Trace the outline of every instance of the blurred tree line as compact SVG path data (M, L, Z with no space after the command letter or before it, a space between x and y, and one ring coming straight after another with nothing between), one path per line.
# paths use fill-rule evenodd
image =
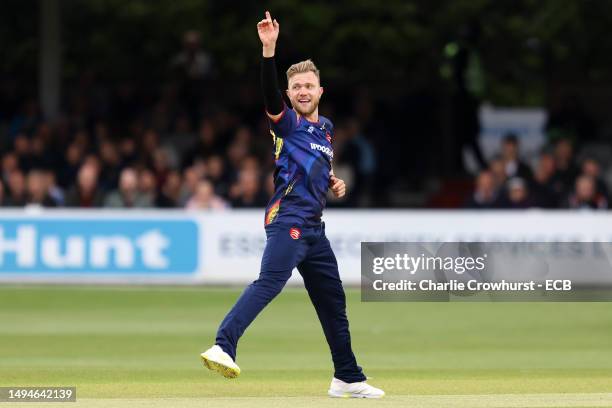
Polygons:
M263 4L257 1L143 0L66 0L62 2L63 78L74 81L83 71L92 70L109 82L135 77L143 81L162 81L168 76L170 59L180 51L182 34L188 29L201 31L203 47L214 57L215 77L227 81L255 79L258 73L259 44L254 25L262 18L265 5L282 24L278 56L283 67L299 58L312 57L322 70L324 81L355 86L360 84L379 85L391 94L424 87L442 88L446 86L440 74L446 45L457 40L466 24L478 24L479 32L476 46L480 56L486 83L484 98L498 105L540 105L546 103L548 84L558 81L612 83L612 37L607 35L612 23L612 2L601 0L415 0L358 0L331 2L323 1L271 0ZM6 0L2 4L0 39L3 56L0 72L1 77L16 79L34 93L38 59L38 1Z

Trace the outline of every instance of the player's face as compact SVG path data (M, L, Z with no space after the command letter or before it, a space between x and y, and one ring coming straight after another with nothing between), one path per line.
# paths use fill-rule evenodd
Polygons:
M314 72L308 72L295 74L289 79L289 89L286 91L288 96L294 109L302 116L307 116L311 114L317 109L323 89L320 85L317 77Z

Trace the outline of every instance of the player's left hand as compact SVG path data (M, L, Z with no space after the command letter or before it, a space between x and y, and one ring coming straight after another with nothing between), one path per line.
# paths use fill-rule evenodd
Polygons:
M330 183L329 185L333 193L336 198L341 198L345 195L346 191L346 187L345 182L341 179L338 178L332 174L330 177Z

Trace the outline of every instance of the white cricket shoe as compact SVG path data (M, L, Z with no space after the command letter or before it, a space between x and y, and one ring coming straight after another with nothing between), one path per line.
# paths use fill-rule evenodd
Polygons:
M216 344L200 355L204 365L211 370L216 371L227 378L234 378L238 377L241 371L239 367L227 353L223 351L221 347Z
M333 377L328 394L330 397L341 398L382 398L385 394L383 390L374 387L366 383L366 381L353 383L347 383Z

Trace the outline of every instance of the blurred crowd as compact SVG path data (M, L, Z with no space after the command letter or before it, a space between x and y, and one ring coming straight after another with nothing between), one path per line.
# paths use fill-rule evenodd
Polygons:
M272 140L261 100L255 92L232 96L233 106L223 103L223 95L215 95L209 87L214 64L200 45L197 32L187 32L184 38L183 49L169 61L170 80L155 90L138 91L133 82L118 82L108 86L101 85L92 73L84 72L75 88L70 90L66 98L64 113L53 121L46 121L35 98L28 99L11 113L4 109L0 116L3 137L0 146L1 163L0 206L80 207L217 209L255 207L264 207L273 192L273 169ZM352 205L363 191L355 186L367 185L367 176L372 173L374 164L372 146L360 135L360 125L354 120L345 120L337 126L335 137L338 172L354 187L353 193L337 205Z
M84 69L77 80L63 88L62 115L49 121L45 118L36 99L25 97L14 83L0 82L0 149L1 164L0 206L78 207L223 209L265 206L274 189L272 142L257 83L224 84L215 79L215 60L203 49L198 32L190 31L184 34L182 48L168 60L168 80L153 87L135 78L104 83L94 71ZM437 123L434 106L427 97L405 98L404 103L379 106L366 94L357 94L347 103L340 93L341 105L328 94L321 110L334 119L334 172L347 183L347 196L340 200L328 196L328 205L352 207L392 206L406 207L427 205L427 180L453 176L440 170L445 165L434 160L443 149L431 124ZM465 200L465 208L577 208L608 209L610 197L601 166L612 168L612 157L608 163L578 152L572 140L585 140L594 131L576 108L549 111L553 127L571 129L579 138L557 138L534 159L520 156L519 136L510 134L503 139L498 155L487 161L478 153L481 170L474 181L474 189ZM477 103L471 115L458 110L452 129L458 130L456 152L461 152L462 143L477 148ZM464 187L451 207L457 206L466 192ZM410 150L411 160L404 160L403 152ZM405 194L407 190L417 189L419 194ZM457 163L452 172L463 167Z
M267 120L260 109L258 118L251 122L242 120L242 111L218 110L197 117L195 127L188 110L181 108L180 99L167 92L151 105L118 124L102 117L97 118L83 106L79 106L53 123L44 120L35 101L30 101L6 122L3 142L0 146L1 162L0 205L18 207L29 205L49 207L77 207L225 209L265 206L274 189L272 143ZM465 207L482 209L567 208L608 209L610 198L601 163L594 157L577 153L571 139L560 138L542 150L537 158L525 161L520 155L519 137L510 133L502 140L499 154L492 158L475 178L474 189L465 202ZM334 132L335 173L347 182L349 195L341 202L330 199L331 206L363 206L377 179L375 175L378 157L358 120L349 118L339 121ZM124 108L133 105L117 103Z
M575 148L570 138L560 138L549 146L545 147L531 165L522 160L519 154L519 138L513 134L508 134L504 138L498 155L488 162L488 167L480 172L476 177L474 190L465 203L465 207L475 209L520 209L533 208L556 209L607 209L609 205L609 190L604 180L601 163L595 158L584 154L576 155Z
M21 123L9 137L8 146L1 155L2 181L0 185L0 202L2 206L40 205L46 207L113 207L118 208L141 207L209 209L264 207L274 190L272 143L265 117L256 130L239 122L236 116L222 111L211 117L202 119L197 129L192 130L187 115L179 115L170 131L162 132L153 127L138 123L131 133L122 137L115 137L105 121L96 122L92 129L75 127L66 121L53 126L34 115L14 118L13 123ZM351 158L361 150L356 123L352 122L337 131L338 145L346 158L338 163L338 171L353 187L361 174L359 168L344 163L361 163Z
M125 134L117 135L116 130L103 120L94 121L91 126L79 124L81 116L64 118L52 125L42 120L33 101L24 113L13 118L8 132L9 136L2 157L2 181L0 191L0 201L3 206L20 206L35 204L47 207L160 207L215 208L264 206L272 187L270 178L264 170L268 164L260 153L261 146L250 128L236 124L234 119L223 111L212 118L203 118L196 129L192 128L187 114L179 114L172 119L162 114L153 114L149 122L141 116L132 122ZM168 125L159 124L167 119Z

